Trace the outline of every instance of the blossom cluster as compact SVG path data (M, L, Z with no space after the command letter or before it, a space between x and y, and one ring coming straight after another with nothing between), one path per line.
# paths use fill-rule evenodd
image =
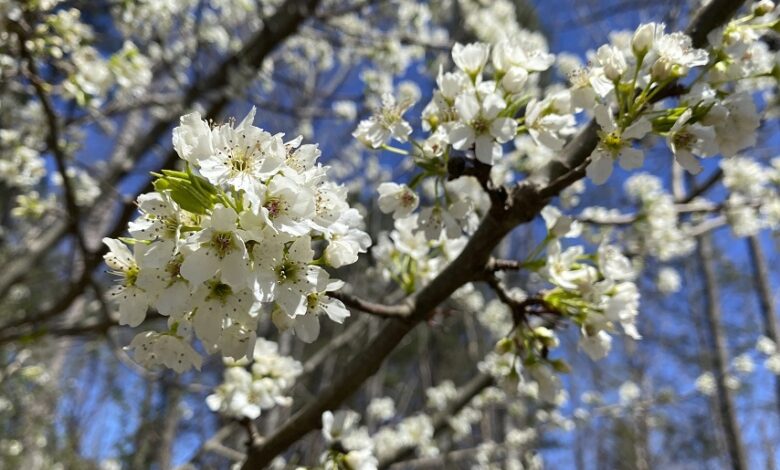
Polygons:
M735 235L739 237L754 235L764 228L777 229L780 225L780 193L777 188L780 183L780 159L776 158L771 161L771 166L766 166L751 158L743 156L737 156L719 163L723 173L723 184L729 192L728 198L725 202L725 213L728 221Z
M438 455L439 451L435 438L435 430L431 415L443 412L456 397L457 391L452 381L445 381L434 387L428 388L425 393L429 397L427 410L404 418L396 422L394 401L388 397L374 399L369 405L369 419L377 428L375 432L369 433L367 427L357 427L359 415L352 410L341 410L335 413L325 412L322 417L324 437L332 447L323 457L328 468L367 469L376 468L377 459L385 459L403 449L408 449L420 455L429 457ZM480 420L482 407L502 401L506 396L499 390L490 386L472 399L470 404L448 419L448 423L457 442L470 435L472 425Z
M690 254L695 247L695 241L690 235L691 223L680 221L674 198L664 187L660 178L646 173L637 173L626 180L624 187L627 194L639 206L638 219L633 223L627 238L627 244L640 253L646 253L662 261L666 261Z
M335 413L327 411L322 414L322 432L326 441L332 448L324 454L321 459L326 470L376 470L378 461L373 452L374 444L365 427L358 426L360 415L352 410L340 410Z
M625 335L635 339L641 338L635 325L639 306L639 292L635 283L636 269L628 258L624 256L616 246L602 242L595 256L586 254L582 245L576 245L563 249L560 238L579 236L581 225L550 205L542 211L549 234L523 264L540 275L554 287L532 298L523 292L508 292L511 302L528 306L541 322L530 322L525 318L513 318L508 304L492 302L479 318L500 339L494 352L488 355L480 365L481 370L505 382L513 383L526 388L532 383L535 396L548 403L559 404L565 399L557 373L568 371L569 367L563 360L550 358L550 353L561 344L554 329L557 323L567 319L579 326L581 336L579 346L592 360L600 360L608 354L611 348L613 334L620 328ZM547 253L543 257L537 254L544 249Z
M772 24L750 24L751 16L731 23L709 35L709 50L693 48L691 39L681 32L666 33L664 24L652 23L640 25L633 34L614 34L611 43L600 47L594 54L588 67L575 69L570 72L572 103L583 110L592 110L601 130L599 144L591 156L587 172L594 182L603 183L610 175L615 160L625 169L636 169L643 165L643 152L632 144L653 133L664 138L678 163L691 173L697 174L703 169L697 157L707 157L719 154L729 157L754 144L760 120L752 96L739 86L741 80L748 80L773 74L774 58L767 49L755 45L756 31ZM698 67L705 67L681 93L670 91L670 86L690 74ZM674 106L663 95L678 96Z
M643 152L636 144L652 135L662 137L680 165L695 174L702 170L698 158L721 154L728 157L753 144L760 121L752 96L737 83L772 73L767 53L754 48L754 30L769 27L755 24L756 17L747 17L711 33L708 48L694 48L691 38L681 32L668 32L662 23L641 24L635 31L612 35L612 42L591 53L587 67L563 56L558 67L569 74L570 88L539 90L539 75L555 64L555 56L549 53L543 37L520 30L502 36L493 43L456 44L452 49L453 71L439 70L433 98L422 111L424 137L418 139L404 115L413 106L409 98L398 100L385 93L380 110L359 124L353 135L371 149L383 149L409 157L417 170L405 184L384 182L378 187L380 211L394 215L395 231L381 237L376 252L385 275L409 291L440 270L437 265L452 257L441 257L441 252L457 254L463 234L470 234L474 227L473 214L486 212L485 182L452 171L459 166L489 165L490 181L495 185L511 182L518 170L532 176L549 163L577 129L577 112L592 113L599 128L599 143L588 159L587 174L596 184L606 182L615 161L628 170L643 166ZM646 188L637 179L626 184L644 208L635 241L665 261L693 249L693 240L680 229L673 199L645 176ZM413 146L410 150L389 146L391 140ZM691 84L682 87L677 84L699 70ZM517 150L505 155L504 148L512 141Z
M330 278L326 266L337 268L354 263L371 242L361 229L362 216L347 204L345 189L327 179L327 168L315 163L320 154L316 145L301 143L301 137L284 143L282 134L273 135L253 125L254 108L238 126L230 123L212 127L196 113L183 116L173 135L174 148L185 163L186 171L164 170L154 184L157 191L139 196L138 205L141 215L128 226L132 239L104 239L110 250L104 259L121 282L113 288L110 296L119 302L120 323L136 327L143 322L150 307L168 318L168 331L142 333L131 344L138 360L147 365L163 363L180 371L200 364L200 357L189 344L193 332L208 353L219 351L226 357L239 358L252 355L259 315L268 312L279 329L292 329L303 341L312 342L319 334L319 316L325 316L341 324L349 313L342 303L326 294L339 288L344 283Z
M255 419L259 417L262 411L278 406L291 406L292 398L286 395L292 387L296 379L303 371L303 365L294 359L279 354L277 343L259 338L256 342L251 360L246 357L237 361L226 359L225 364L224 380L205 401L210 409L226 416L239 419L244 418Z

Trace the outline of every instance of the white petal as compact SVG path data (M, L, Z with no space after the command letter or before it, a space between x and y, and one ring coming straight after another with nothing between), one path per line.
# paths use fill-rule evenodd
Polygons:
M134 287L130 287L123 290L121 294L117 297L119 301L119 324L126 325L133 327L140 325L144 320L147 312L148 304L145 293L139 289Z
M494 140L492 136L488 134L484 134L477 137L476 141L475 152L476 158L480 161L491 166L494 163L495 147L501 148Z
M214 209L211 218L211 227L220 232L229 232L236 228L236 222L238 215L233 208L217 205Z
M277 290L275 301L286 314L291 317L304 313L306 309L305 297L299 293L291 290L287 285Z
M221 269L221 281L229 285L235 290L240 290L248 286L249 274L249 266L240 250L235 250L225 257L220 263Z
M693 154L688 151L684 150L680 150L675 154L675 158L678 163L689 172L694 175L700 173L703 169L697 158Z
M462 123L458 123L453 126L449 133L448 137L451 144L456 150L465 150L474 142L475 136L474 130L469 126Z
M328 317L333 321L340 324L350 315L349 311L342 302L336 299L330 299L332 300L322 302L321 307Z
M478 114L480 110L480 105L474 93L465 93L458 96L455 101L455 106L459 116L463 121L468 122L473 120Z
M641 118L635 122L627 128L625 130L622 134L621 137L625 139L641 139L648 133L652 130L652 126L649 120Z
M602 105L598 105L595 109L594 114L597 122L601 128L607 132L613 132L617 127L614 117L610 108L606 106Z
M504 100L499 96L493 93L486 95L483 101L482 105L483 111L483 115L486 119L491 120L495 118L501 110L506 109L506 104Z
M311 343L316 340L319 335L320 327L319 320L315 314L310 313L303 316L296 317L296 321L294 327L295 334L303 341L307 343Z
M613 162L609 156L596 152L595 151L592 157L593 159L586 169L586 174L595 184L600 185L606 182L612 172Z
M499 118L492 121L490 129L491 133L499 143L504 143L514 138L517 132L517 123L514 119L508 118Z
M185 257L180 267L180 272L183 277L192 283L193 289L198 288L201 284L215 275L220 266L220 261L218 257L201 248Z

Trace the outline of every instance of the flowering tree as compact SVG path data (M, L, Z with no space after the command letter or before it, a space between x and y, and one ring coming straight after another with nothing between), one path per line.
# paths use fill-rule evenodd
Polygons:
M422 468L462 460L477 468L541 468L552 438L564 439L578 468L616 467L623 454L626 468L646 468L687 461L720 462L736 469L758 466L740 429L756 410L739 413L739 399L758 398L780 412L780 392L738 396L742 383L765 386L780 369L772 270L760 236L780 227L780 162L772 155L778 69L776 49L780 10L773 3L714 0L612 33L584 56L552 52L525 2L445 0L422 4L407 1L97 2L40 1L0 2L2 232L0 287L1 386L10 398L0 402L1 450L9 465L126 468L311 466L333 469ZM762 320L743 330L733 359L727 323L741 307L720 292L740 287L717 270L729 256L748 261ZM654 435L672 448L710 399L713 427L698 434L701 451L667 456L653 448ZM131 430L122 419L76 416L92 394L139 414ZM666 356L648 364L638 350L674 355L672 388L662 386ZM624 371L615 401L600 393L603 373ZM590 428L613 437L591 454L583 443ZM84 443L96 428L121 437L88 450ZM699 333L699 361L684 347ZM731 239L747 239L747 254L734 253ZM673 406L660 425L660 406ZM46 425L53 415L64 427Z

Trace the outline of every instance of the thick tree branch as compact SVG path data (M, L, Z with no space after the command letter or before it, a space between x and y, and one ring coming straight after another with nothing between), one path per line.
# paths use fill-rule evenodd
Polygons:
M723 174L723 170L719 168L711 174L705 181L701 183L697 186L693 188L688 195L678 202L684 204L688 203L692 201L696 198L700 196L707 191L712 187L722 178Z
M299 410L275 433L267 438L263 444L250 449L247 459L242 468L246 470L262 468L304 435L320 426L322 412L336 408L345 400L370 376L374 374L384 360L412 328L426 317L428 313L450 296L456 289L482 275L490 258L490 253L511 230L520 224L530 222L548 202L550 197L555 196L567 186L562 183L552 184L541 191L535 182L525 181L512 188L504 205L498 205L494 199L490 210L459 256L426 286L407 301L411 312L406 321L388 320L376 336L344 366L343 372L311 402ZM548 172L553 182L573 168L578 174L565 180L570 184L583 176L585 170L577 171L598 144L597 125L592 122L563 149L562 164ZM697 16L699 22L705 17L709 30L726 21L743 2L730 0L712 0ZM701 32L705 30L695 24L688 30ZM700 46L703 36L694 42Z
M47 125L46 141L48 149L53 155L57 169L62 180L64 198L69 220L68 228L73 234L84 257L88 256L89 252L79 226L80 216L80 210L76 201L75 192L71 179L67 171L67 155L61 143L61 127L56 111L47 91L47 85L40 76L34 57L27 47L27 26L20 23L11 23L16 27L21 57L25 60L28 72L28 77L41 104Z
M776 344L780 344L780 328L778 325L775 301L772 286L770 280L769 269L759 237L755 235L747 237L748 245L754 280L759 300L761 314L764 331L764 335L770 339ZM780 377L774 377L775 385L775 394L776 406L780 407Z

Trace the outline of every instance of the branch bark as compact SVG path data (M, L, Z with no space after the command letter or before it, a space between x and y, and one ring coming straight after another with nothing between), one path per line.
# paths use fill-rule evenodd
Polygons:
M346 293L335 291L337 292L329 292L328 296L341 301L347 306L366 313L380 317L389 318L404 318L409 316L411 312L407 305L387 305L374 303Z

